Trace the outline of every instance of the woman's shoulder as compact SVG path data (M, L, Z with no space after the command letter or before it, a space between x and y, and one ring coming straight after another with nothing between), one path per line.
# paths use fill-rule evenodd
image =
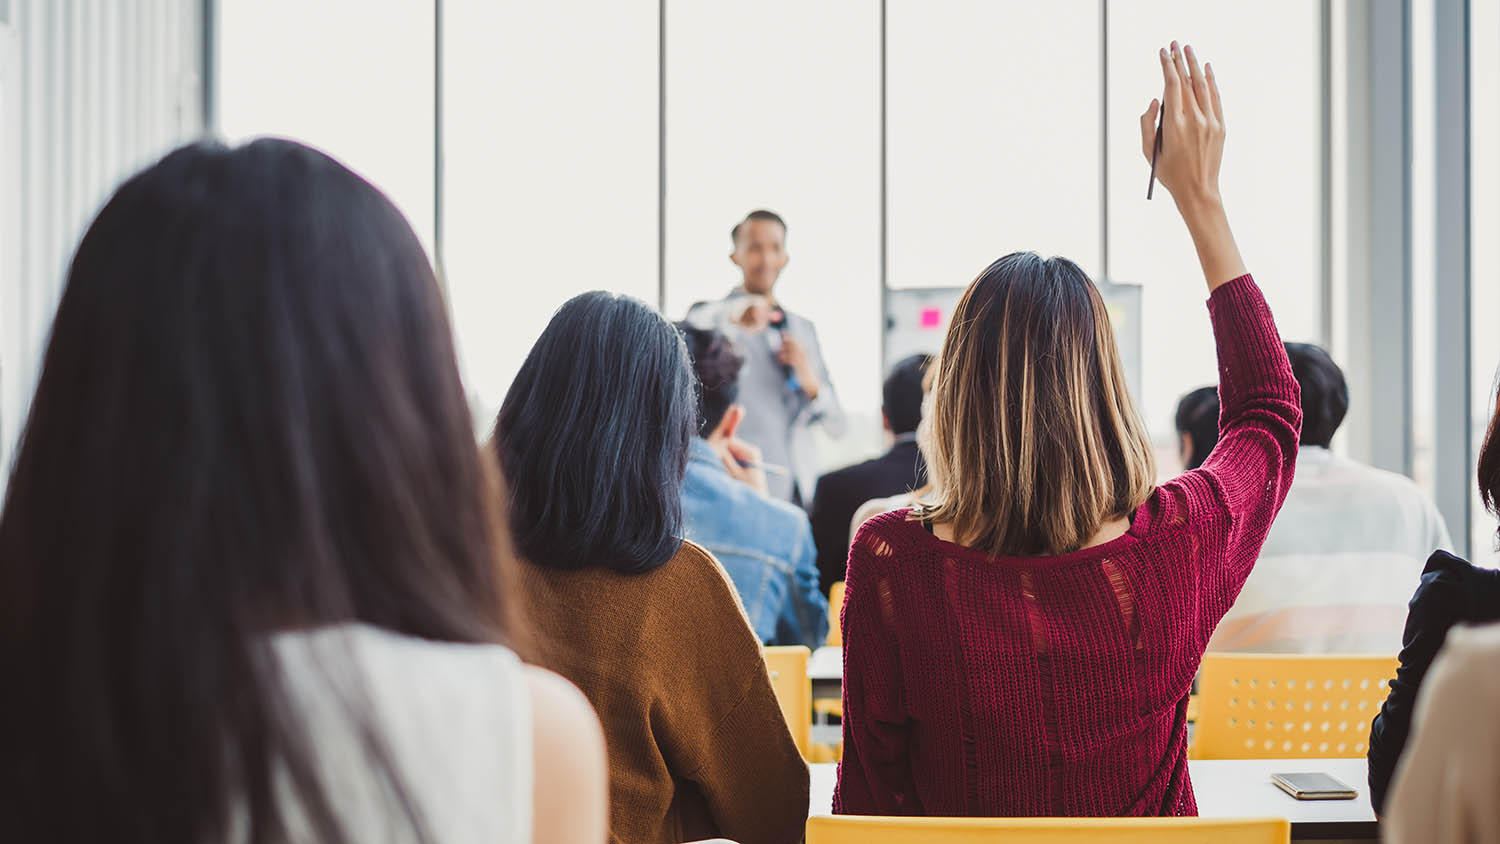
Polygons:
M455 695L502 708L515 706L525 695L525 677L521 660L509 647L496 643L465 643L436 641L398 633L367 624L343 624L313 630L279 633L274 638L275 651L285 674L293 684L316 687L320 682L338 684L348 670L358 671L358 679L379 702L390 702L397 710L414 711L430 704L440 708Z
M1449 623L1484 621L1500 618L1500 572L1475 566L1471 563L1446 551L1437 550L1429 557L1410 603L1411 614L1441 615Z
M727 624L738 634L741 620L746 630L751 629L737 591L728 573L717 559L705 548L689 540L684 540L677 554L657 572L662 579L663 599L680 608L681 617L692 620L695 625L710 625Z
M898 558L932 536L921 520L926 512L923 508L905 507L880 513L870 518L860 525L851 542L851 547L859 553L851 554L850 565L865 564L875 561Z
M1483 573L1488 570L1479 568L1466 560L1446 551L1436 550L1429 557L1423 569L1422 578L1424 582L1438 582L1460 584L1484 579Z
M1450 631L1440 658L1447 660L1454 666L1472 666L1485 675L1495 675L1494 666L1500 659L1500 623L1476 626L1459 626Z
M879 538L889 540L909 538L914 530L925 533L921 520L928 511L920 507L903 506L897 509L886 510L870 517L861 525L855 535L856 543L862 538L867 540Z
M1424 683L1417 706L1419 713L1425 704L1429 706L1431 697L1442 693L1445 686L1447 694L1477 694L1482 697L1475 711L1489 711L1494 698L1500 698L1500 673L1493 670L1500 661L1500 623L1479 626L1459 625L1450 630L1434 662L1429 682Z
M653 598L672 610L659 616L671 626L663 637L663 648L675 649L676 655L662 669L674 676L733 676L746 665L759 671L762 664L761 641L755 634L738 593L726 570L706 549L690 541L685 541L677 554L662 569L675 569L662 581L666 588Z
M462 819L483 819L483 826L511 836L528 837L531 821L533 746L533 679L512 649L500 644L437 642L364 624L343 624L313 630L278 633L271 639L286 691L318 747L323 777L340 789L342 813L356 820L371 838L384 831L371 826L387 814L365 726L375 731L418 808L431 820L435 840L473 841Z

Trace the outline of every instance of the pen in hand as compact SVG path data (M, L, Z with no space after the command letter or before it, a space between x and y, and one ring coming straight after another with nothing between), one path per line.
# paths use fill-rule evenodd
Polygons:
M1153 198L1157 160L1162 150L1165 107L1163 106L1159 110L1154 142L1148 186L1148 191L1146 197L1149 201Z
M754 462L737 460L738 465L745 469L760 470L770 474L774 474L782 476L790 476L791 472L788 468L774 464L762 462Z

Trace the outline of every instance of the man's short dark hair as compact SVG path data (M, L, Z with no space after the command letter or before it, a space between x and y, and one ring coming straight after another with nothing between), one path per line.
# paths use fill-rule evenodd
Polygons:
M1217 387L1207 386L1188 392L1179 402L1174 423L1179 434L1187 434L1191 440L1192 450L1186 461L1185 470L1197 469L1207 458L1218 440L1218 421L1220 405Z
M781 216L772 211L764 209L758 209L751 212L739 223L734 226L731 231L732 244L737 245L738 241L738 236L743 226L750 221L765 221L774 222L782 227L784 235L787 231L787 225Z
M882 394L882 408L893 433L898 435L914 432L921 420L923 393L923 377L932 360L932 355L918 354L907 357L895 364L883 383Z
M682 321L676 325L683 336L697 381L699 424L699 436L706 436L717 427L738 396L739 374L744 361L727 337L717 330L700 328Z
M1348 386L1342 371L1324 349L1313 344L1299 343L1286 343L1285 347L1296 379L1300 385L1303 419L1300 444L1327 447L1346 415L1349 403Z

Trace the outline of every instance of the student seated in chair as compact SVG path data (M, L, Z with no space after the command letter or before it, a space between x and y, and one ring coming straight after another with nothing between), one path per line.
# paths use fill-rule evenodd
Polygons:
M599 842L605 833L605 758L598 720L580 692L550 672L524 666L507 644L526 639L517 624L494 473L478 451L440 289L416 235L389 198L333 158L290 141L265 139L232 149L208 142L181 147L121 186L82 237L62 294L0 523L0 837L9 842L152 844L175 842L262 844Z
M508 521L522 565L519 586L535 630L531 649L541 664L567 677L587 695L603 721L610 779L610 841L673 843L718 835L745 842L798 841L809 807L809 773L783 716L762 653L724 569L700 545L685 540L681 487L698 426L694 373L682 338L672 325L642 301L595 291L564 303L531 351L506 396L496 424L494 446L509 492Z
M742 359L723 333L682 323L678 327L686 341L698 382L699 435L691 443L686 477L682 489L685 536L710 551L724 567L734 583L757 636L766 644L818 647L827 639L827 599L820 589L815 546L808 518L800 508L768 496L760 449L736 437L747 408L736 402Z
M1286 343L1287 354L1299 384L1304 421L1297 456L1296 475L1282 509L1265 542L1255 568L1212 640L1209 650L1284 653L1395 653L1401 646L1408 599L1429 553L1452 548L1447 528L1433 501L1409 478L1332 453L1329 447L1347 411L1350 394L1342 371L1323 349L1306 343Z
M963 816L1137 816L1197 814L1187 761L1186 707L1208 638L1248 575L1292 477L1301 414L1296 385L1269 308L1239 254L1218 189L1225 124L1212 72L1175 44L1159 53L1166 93L1141 116L1141 144L1189 230L1207 283L1224 407L1221 443L1203 467L1157 486L1150 438L1129 394L1104 299L1083 269L1068 260L1014 252L979 272L956 306L939 359L932 427L936 505L878 515L863 525L851 546L842 619L844 651L844 751L832 808L840 814ZM1160 113L1162 141L1153 143Z

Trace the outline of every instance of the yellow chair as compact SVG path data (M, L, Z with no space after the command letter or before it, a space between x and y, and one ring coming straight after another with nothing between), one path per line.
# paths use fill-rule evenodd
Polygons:
M1290 822L1284 819L1123 818L908 818L853 816L821 816L808 818L805 844L970 844L974 842L1004 841L1009 844L1197 844L1286 844L1290 839Z
M1371 720L1388 694L1389 679L1394 676L1397 660L1391 656L1222 654L1205 655L1199 679L1199 710L1190 756L1199 759L1288 758L1352 758L1365 756Z
M829 630L825 645L831 647L842 647L841 624L841 612L844 601L845 591L845 582L840 581L832 584L830 588L828 597L829 613Z
M839 581L831 585L828 598L829 610L829 630L826 642L827 647L842 647L841 624L841 614L845 593L845 582ZM824 718L837 717L842 719L842 701L836 697L813 700L814 715Z
M800 753L807 759L811 737L811 684L808 673L808 663L811 651L803 646L769 646L764 648L764 654L771 682L789 729Z
M831 585L828 598L829 610L829 630L826 642L826 646L838 648L842 646L841 626L841 614L845 593L845 582L839 581ZM813 700L813 709L815 716L826 719L833 717L842 718L842 701L837 698L825 698ZM840 755L836 750L835 755Z

